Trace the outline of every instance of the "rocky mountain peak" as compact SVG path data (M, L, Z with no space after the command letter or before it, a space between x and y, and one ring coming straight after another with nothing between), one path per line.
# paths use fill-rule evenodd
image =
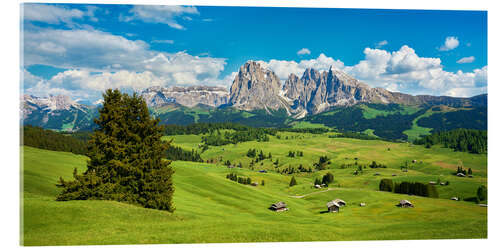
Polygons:
M242 66L241 66L239 71L232 84L231 88L229 104L240 109L247 110L259 109L272 110L277 110L281 108L286 108L286 102L282 101L280 96L281 90L281 83L277 75L273 71L265 69L258 63L254 61L248 61Z

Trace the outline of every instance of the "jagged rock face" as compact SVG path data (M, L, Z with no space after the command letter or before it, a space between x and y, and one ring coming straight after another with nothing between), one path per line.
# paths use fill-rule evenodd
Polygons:
M308 114L316 114L327 110L333 106L350 106L360 102L375 103L381 103L385 104L392 103L407 105L420 105L424 104L431 105L466 106L486 106L486 95L472 98L459 98L443 96L432 96L426 95L414 96L397 92L393 92L380 88L373 88L337 69L331 68L328 71L320 72L314 69L307 69L300 79L296 76L291 74L283 86L283 95L292 108L292 113L297 113L296 117L302 117Z
M289 109L288 108L285 101L280 97L281 87L281 82L275 73L269 70L262 68L261 65L253 61L249 61L239 69L239 72L234 81L231 87L229 104L239 109L246 110L263 109L268 110L277 110L281 108Z
M229 105L242 110L276 110L284 107L289 114L297 118L301 118L309 114L316 114L326 111L335 106L350 106L361 102L372 103L394 103L408 105L418 105L425 104L436 105L443 104L453 106L473 105L486 103L485 98L461 98L426 96L414 96L395 92L391 92L381 88L373 88L339 70L332 67L327 71L320 72L312 68L306 69L301 78L291 73L281 88L280 79L271 71L263 68L257 63L253 61L249 61L242 66L231 87Z
M199 86L192 86L188 87L172 87L168 88L160 87L151 87L143 91L141 94L144 98L149 107L159 107L169 103L176 103L184 106L191 107L201 104L216 107L227 103L229 98L229 93L226 89L221 87Z
M369 86L349 76L341 71L330 68L329 71L320 72L314 69L306 69L303 75L300 79L296 76L292 74L286 81L283 87L283 93L296 113L307 113L314 114L322 112L333 106L341 106L352 105L361 102L367 102L377 99L383 100L377 94L372 92Z

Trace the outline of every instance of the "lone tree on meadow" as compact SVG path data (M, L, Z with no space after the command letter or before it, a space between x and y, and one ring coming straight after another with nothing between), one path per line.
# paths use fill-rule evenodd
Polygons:
M104 100L103 106L99 111L99 117L93 121L97 126L88 143L88 155L87 169L83 174L78 174L75 167L73 181L66 181L61 177L57 185L64 189L57 197L58 201L94 199L98 200L113 200L135 204L148 208L171 211L175 210L172 201L174 190L172 179L174 171L170 165L170 161L161 159L170 143L161 141L164 127L159 125L159 120L151 117L145 102L138 94L129 95L116 90L108 89L103 96Z
M290 187L296 185L297 185L297 183L296 179L292 176L292 178L289 185Z

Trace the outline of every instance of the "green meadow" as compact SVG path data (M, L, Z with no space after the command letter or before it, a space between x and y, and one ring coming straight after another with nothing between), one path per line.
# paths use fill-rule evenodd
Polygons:
M87 157L64 152L49 151L25 146L21 147L23 187L22 194L22 244L27 246L58 245L180 243L311 241L487 238L487 209L471 202L449 200L455 196L462 199L474 196L478 187L487 184L487 156L460 152L438 146L427 148L406 143L396 143L377 140L362 140L346 138L329 138L327 134L318 134L279 132L277 136L271 136L268 142L253 141L221 146L212 146L202 153L202 158L215 163L201 163L177 161L171 162L175 170L174 179L175 190L174 201L176 209L174 213L150 209L113 201L88 200L84 201L54 201L59 191L55 184L60 176L70 180L74 168L85 171ZM379 181L384 178L389 178L396 182L405 181L450 181L448 186L436 185L440 198L419 197L378 191ZM163 138L187 150L201 150L197 147L201 142L201 135L177 135ZM326 170L288 174L277 173L282 169L300 166L311 167L321 156L328 156L330 160ZM329 171L334 175L334 183L327 188L313 188L314 179L322 176ZM272 159L267 159L250 166L252 159L246 156L249 149L262 150L265 155L272 154ZM326 202L337 198L343 199L348 204L338 213L327 213ZM225 178L230 172L249 178L259 186L243 185ZM474 178L463 178L453 175L458 165L472 169ZM287 203L289 210L277 213L267 209L271 204L281 200ZM373 160L388 167L373 169L367 167L358 175L352 174L359 166L369 165ZM395 206L402 198L414 203L415 208L400 208ZM228 160L235 165L241 163L244 168L228 168L222 164ZM288 157L289 151L303 151L303 157ZM289 183L293 175L299 184L289 188ZM408 172L403 172L400 167L408 163ZM367 203L366 207L359 207L360 202ZM309 124L296 124L303 127Z

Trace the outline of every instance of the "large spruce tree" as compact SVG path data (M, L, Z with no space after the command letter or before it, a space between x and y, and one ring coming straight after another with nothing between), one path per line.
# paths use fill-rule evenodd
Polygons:
M103 107L99 110L100 116L94 121L98 127L89 141L87 170L82 174L78 174L75 168L73 181L65 181L61 177L57 186L64 188L62 193L58 195L57 200L75 200L98 199L115 200L140 205L145 207L163 210L174 211L172 200L174 189L172 178L174 172L170 165L170 161L162 159L169 145L161 140L163 133L163 126L159 126L159 120L151 118L145 101L135 93L131 95L108 89L105 93Z

